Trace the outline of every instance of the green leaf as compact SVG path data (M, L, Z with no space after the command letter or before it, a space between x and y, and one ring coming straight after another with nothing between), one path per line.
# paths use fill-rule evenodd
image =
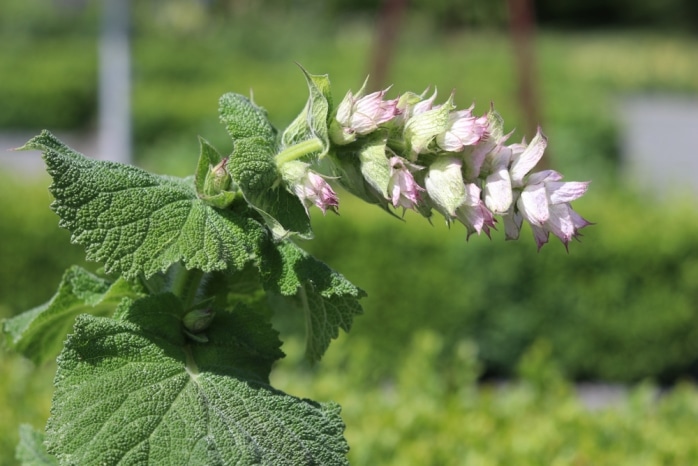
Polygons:
M70 330L77 315L86 312L97 315L106 315L112 312L123 298L139 296L139 289L121 278L113 283L98 277L77 266L73 266L66 271L57 292L48 303L3 321L3 332L6 336L10 346L38 364L54 359L62 347L65 336Z
M271 124L268 119L266 110L256 105L249 99L239 94L233 93L226 93L219 99L219 116L220 120L234 141L254 137L258 137L270 143L275 143L277 136L277 131Z
M301 67L307 82L309 93L308 100L303 110L287 128L281 136L282 147L289 147L306 140L317 138L322 142L323 148L317 156L323 157L327 152L330 145L328 131L328 122L332 106L330 82L328 75L311 75Z
M181 331L181 305L174 295L166 294L138 300L121 313L122 321L85 315L79 317L59 359L52 413L47 429L48 450L64 462L76 464L259 464L264 465L347 464L345 455L348 448L342 434L344 427L336 404L320 404L290 396L274 389L266 383L271 363L280 356L278 336L261 317L243 307L217 314L206 344L188 341Z
M129 279L143 273L147 277L166 270L171 264L182 261L187 268L198 268L205 271L221 270L229 267L240 269L256 254L259 243L265 235L263 226L253 219L231 210L220 210L208 206L198 198L192 183L181 179L154 175L134 167L111 162L89 159L65 146L46 130L22 148L43 150L48 170L53 179L50 189L55 198L52 208L60 217L59 225L72 231L72 241L85 246L88 260L103 262L107 273L120 273Z
M294 233L305 239L312 238L312 230L309 218L302 203L297 197L286 190L275 162L273 149L266 140L259 138L246 138L235 142L234 151L228 162L228 169L241 190L247 202L259 212L276 238L284 238Z
M16 450L16 459L24 466L56 466L59 464L57 459L48 453L44 444L44 433L35 429L31 426L26 424L21 424L19 430L19 434L20 440Z
M274 246L277 250L276 258L271 251L264 254L267 261L262 263L263 276L265 288L269 291L291 299L294 304L302 309L306 323L306 355L312 361L319 361L333 339L338 337L340 328L346 332L350 330L354 317L363 312L358 300L366 295L364 291L355 286L340 274L308 254L292 242L285 241Z

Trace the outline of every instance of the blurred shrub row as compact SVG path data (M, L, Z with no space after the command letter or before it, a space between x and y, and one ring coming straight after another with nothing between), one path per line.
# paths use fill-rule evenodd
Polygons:
M550 358L552 348L544 343L537 344L525 353L517 369L518 380L502 384L475 384L480 372L474 345L462 340L453 350L457 364L445 371L441 365L445 341L427 330L402 343L403 355L395 362L396 382L357 389L357 381L374 362L374 351L359 342L341 341L330 349L326 359L312 375L300 373L293 364L277 368L272 374L272 384L290 393L319 400L334 400L342 406L342 416L346 424L345 435L351 447L349 458L352 465L400 465L477 466L514 465L527 466L550 465L593 465L597 466L642 465L649 466L698 464L698 445L691 434L698 414L698 391L693 384L683 383L663 394L652 384L642 384L613 397L597 398L592 405L580 398L575 388L566 381ZM291 355L302 354L299 344L284 349Z
M464 338L476 342L487 376L510 376L523 353L539 338L551 342L553 357L569 378L635 381L649 377L665 381L697 372L698 358L698 217L684 214L692 208L679 205L669 208L649 203L644 196L594 191L593 184L587 199L578 202L575 208L591 221L599 223L584 230L583 242L570 244L569 254L555 238L538 253L530 232L524 230L518 242L504 242L501 232L495 233L491 242L485 237L472 237L467 245L463 228L456 224L448 231L435 216L434 228L420 218L408 215L405 224L342 198L341 217L314 218L316 238L305 246L368 292L365 315L357 319L353 334L366 336L372 346L374 380L390 373L394 362L415 329L429 328L444 336L447 349L443 355L443 364L449 365L456 343Z
M569 253L554 239L538 253L529 231L524 230L518 242L504 242L502 232L495 232L491 241L484 237L473 237L466 243L464 229L457 225L447 230L436 217L434 226L409 212L404 223L345 195L341 196L340 216L313 216L316 238L302 245L369 293L364 302L365 314L357 319L349 341L356 335L370 341L372 362L366 376L375 382L394 376L393 366L416 329L430 329L442 335L446 349L440 362L450 367L457 343L465 338L476 343L486 376L511 376L523 353L539 338L552 345L552 356L569 378L635 381L650 377L665 382L697 372L698 364L698 217L684 215L686 205L668 208L650 204L640 196L594 191L593 186L588 199L579 202L576 209L596 224L585 229L582 243L571 243ZM0 183L0 257L13 267L0 267L0 299L6 315L37 305L50 298L64 269L72 263L82 263L83 250L69 243L68 233L57 228L57 218L48 208L47 178L31 184L4 179ZM280 316L282 327L292 332L302 332L300 316Z

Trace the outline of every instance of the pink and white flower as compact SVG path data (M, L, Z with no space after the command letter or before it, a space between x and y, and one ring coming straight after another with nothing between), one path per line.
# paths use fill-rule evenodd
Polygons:
M488 124L487 116L476 117L471 113L475 105L471 105L468 109L453 111L449 113L445 130L436 136L436 143L442 150L450 152L460 152L467 146L471 146L476 144L486 137Z
M474 233L480 234L483 231L489 238L490 234L490 228L495 228L495 220L492 213L481 199L481 189L472 183L467 183L465 187L466 196L463 203L456 209L456 218L467 228L467 239Z
M401 207L404 209L410 209L416 207L420 200L420 193L426 190L417 184L412 173L423 168L409 162L401 157L394 156L389 159L391 170L390 179L388 187L388 193L390 200L394 207Z
M550 232L556 236L567 246L570 240L579 236L578 230L590 224L573 210L570 203L583 195L588 188L589 182L561 182L562 175L552 170L547 170L529 175L517 202L517 207L520 214L531 226L539 249L548 241Z
M447 221L458 220L465 226L468 232L468 237L473 233L479 234L484 231L488 236L495 223L493 215L481 200L481 190L475 183L465 183L462 174L462 159L454 157L442 157L433 162L425 179L426 190L434 207L446 217Z
M324 215L328 209L336 213L338 206L338 197L324 177L309 168L309 164L298 161L291 161L282 165L280 168L282 176L286 184L293 193L300 199L304 206L307 214L310 206L314 205L321 209Z
M356 136L368 134L376 130L379 126L395 118L400 112L397 107L398 99L384 100L387 89L363 96L363 88L355 96L350 90L338 106L334 124L331 125L330 132L333 142L340 144L347 144L356 140Z

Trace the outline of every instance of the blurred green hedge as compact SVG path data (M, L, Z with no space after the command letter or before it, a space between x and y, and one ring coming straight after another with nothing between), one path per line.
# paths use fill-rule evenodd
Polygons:
M58 218L49 208L51 197L47 189L51 179L46 175L35 178L11 177L2 173L0 177L0 254L1 261L0 272L0 318L18 313L47 301L55 292L65 269L72 264L84 264L84 252L82 248L70 243L70 236L67 231L58 228ZM94 269L96 265L92 264L88 268Z
M455 224L450 230L409 215L405 224L354 202L340 204L341 217L315 217L316 239L304 245L367 292L365 315L357 319L353 333L371 341L373 377L377 379L391 372L392 365L415 330L426 328L442 334L449 349L464 337L476 343L488 376L511 376L522 353L540 337L552 343L552 356L569 378L632 381L651 378L666 382L693 373L698 365L698 218L687 205L653 205L640 195L595 191L592 187L587 197L576 204L577 211L596 224L585 229L582 243L570 243L569 254L555 238L538 253L529 230L516 242L504 242L502 233L495 233L491 242L485 237L474 237L466 244L464 229ZM450 363L452 351L443 353L444 364Z
M596 407L587 406L574 387L566 381L550 358L552 349L544 342L538 343L523 355L517 380L505 383L485 384L475 382L479 373L475 346L464 340L455 349L456 364L448 371L440 367L444 348L444 340L432 332L422 331L403 343L403 354L395 363L395 382L359 388L356 381L373 362L374 352L362 343L343 341L331 348L326 360L311 374L302 374L294 365L278 367L272 374L272 384L293 395L340 402L346 427L345 435L350 445L349 460L352 465L519 466L557 465L596 466L641 465L649 466L698 464L698 445L693 434L698 414L698 392L694 384L682 383L664 393L651 384L640 384L611 398L598 399ZM291 355L302 355L301 345L290 345L285 350Z
M664 382L695 374L698 363L698 219L685 204L651 204L644 197L627 193L595 191L593 185L587 197L576 204L577 211L596 224L585 229L582 243L570 243L569 254L555 238L538 253L530 232L525 230L518 242L504 242L502 232L495 232L491 241L484 237L473 237L466 243L464 229L455 224L449 231L436 217L434 226L409 212L404 223L345 195L341 196L340 216L314 214L315 239L302 245L369 293L363 302L366 313L357 319L348 339L365 338L371 346L372 361L365 378L375 381L394 376L394 364L415 331L429 329L443 336L445 348L441 360L445 367L451 365L455 346L465 338L476 343L486 376L511 376L522 354L539 338L552 344L552 358L570 378L633 381L649 378ZM0 271L0 312L6 316L40 304L51 296L66 266L83 262L83 249L69 243L69 234L57 227L57 218L49 209L48 178L31 181L0 179L0 255L4 263ZM302 332L300 317L280 316L280 326L290 332ZM87 264L94 270L99 264Z

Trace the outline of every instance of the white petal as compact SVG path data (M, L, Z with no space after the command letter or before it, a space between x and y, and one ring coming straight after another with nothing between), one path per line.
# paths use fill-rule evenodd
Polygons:
M589 182L559 182L546 182L546 189L548 193L551 204L556 204L567 203L575 200L582 196L587 190Z
M541 158L547 145L547 139L539 129L532 141L528 146L514 161L511 168L511 178L514 183L520 183L523 178L538 162Z
M546 170L532 173L526 178L526 184L531 185L545 182L560 181L563 177L559 172L552 170Z
M352 92L348 91L344 98L337 108L336 120L343 126L349 126L350 122L351 113L353 104L353 99Z
M507 169L503 168L490 175L486 178L484 189L486 206L494 213L503 213L509 210L513 200L513 196L510 177Z
M542 226L549 218L549 212L547 196L543 185L534 185L524 188L517 203L520 211L528 222L532 225Z
M575 227L569 212L571 210L569 206L565 204L559 204L550 206L550 214L547 225L550 231L564 243L566 244L571 240L575 233Z

